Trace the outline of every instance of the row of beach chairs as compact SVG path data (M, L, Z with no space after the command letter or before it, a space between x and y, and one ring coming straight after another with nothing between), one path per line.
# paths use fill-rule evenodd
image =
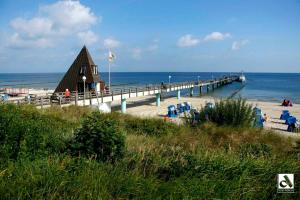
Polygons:
M174 106L176 105L172 105L168 106L168 117L172 117L170 118L177 117L182 113L188 112L190 111L192 107L190 102L183 102L185 103L181 103L177 104L177 107Z

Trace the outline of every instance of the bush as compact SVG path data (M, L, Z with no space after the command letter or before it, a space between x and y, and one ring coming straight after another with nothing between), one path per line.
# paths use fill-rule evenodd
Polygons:
M239 98L240 99L235 99L221 100L217 102L216 102L215 106L211 108L206 108L208 107L202 108L202 109L200 113L200 119L203 121L210 121L215 123L219 125L240 126L241 127L251 127L253 124L254 116L254 112L252 107L253 106L246 103L246 100Z
M91 115L85 118L82 124L82 127L75 131L75 136L70 145L72 155L83 155L89 157L94 157L98 160L105 161L110 160L114 160L123 157L125 150L125 137L122 131L119 126L118 121L109 114L102 114L99 112L93 112Z
M62 132L66 131L63 127L65 122L42 115L35 107L22 105L23 106L19 106L11 104L4 104L0 106L0 157L2 161L15 160L20 156L25 157L32 159L39 155L42 156L46 155L50 153L57 152L61 151L64 147L63 136Z

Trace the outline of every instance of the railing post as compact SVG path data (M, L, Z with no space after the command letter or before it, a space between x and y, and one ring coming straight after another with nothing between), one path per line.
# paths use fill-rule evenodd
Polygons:
M92 103L92 95L90 91L89 93L89 100L90 104L89 104L91 107Z
M129 87L129 99L131 96L131 89Z
M63 97L59 96L59 104L61 108L62 102L62 98Z
M76 90L75 95L75 104L77 107L78 103L78 92Z
M138 97L138 89L136 87L136 97Z
M100 91L101 95L101 103L103 103L103 91Z
M43 108L43 97L40 97L40 101L41 109Z
M199 94L201 97L202 93L202 86L199 86Z

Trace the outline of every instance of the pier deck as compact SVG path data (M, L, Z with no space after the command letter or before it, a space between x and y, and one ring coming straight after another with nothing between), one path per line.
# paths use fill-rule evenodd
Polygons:
M125 111L126 109L126 99L143 96L156 95L157 99L157 104L159 107L160 98L160 94L172 92L177 91L177 97L180 98L180 91L186 89L190 89L190 95L192 96L195 88L199 88L199 94L201 95L204 88L206 88L207 92L212 91L215 89L236 81L239 78L236 76L231 76L218 79L202 81L186 82L168 84L160 85L154 85L142 87L130 87L119 89L115 89L108 93L100 92L88 92L84 93L72 92L71 93L70 97L65 97L65 93L55 93L44 96L40 96L31 98L26 97L19 99L13 99L6 101L10 103L15 103L22 104L20 103L32 104L41 108L50 106L55 105L65 106L72 105L84 106L85 105L97 105L110 102L117 101L121 101L123 105L125 102Z

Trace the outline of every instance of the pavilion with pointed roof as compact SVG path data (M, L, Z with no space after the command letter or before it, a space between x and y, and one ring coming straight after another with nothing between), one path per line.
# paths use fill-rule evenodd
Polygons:
M70 92L75 92L75 91L80 93L84 91L84 85L86 86L85 91L93 91L91 90L97 91L104 90L102 89L106 86L104 85L104 81L101 81L98 71L98 66L94 64L94 63L90 54L86 46L84 46L62 79L55 90L55 94L57 92L65 92L67 88ZM85 85L83 82L83 76L87 77L86 78Z

